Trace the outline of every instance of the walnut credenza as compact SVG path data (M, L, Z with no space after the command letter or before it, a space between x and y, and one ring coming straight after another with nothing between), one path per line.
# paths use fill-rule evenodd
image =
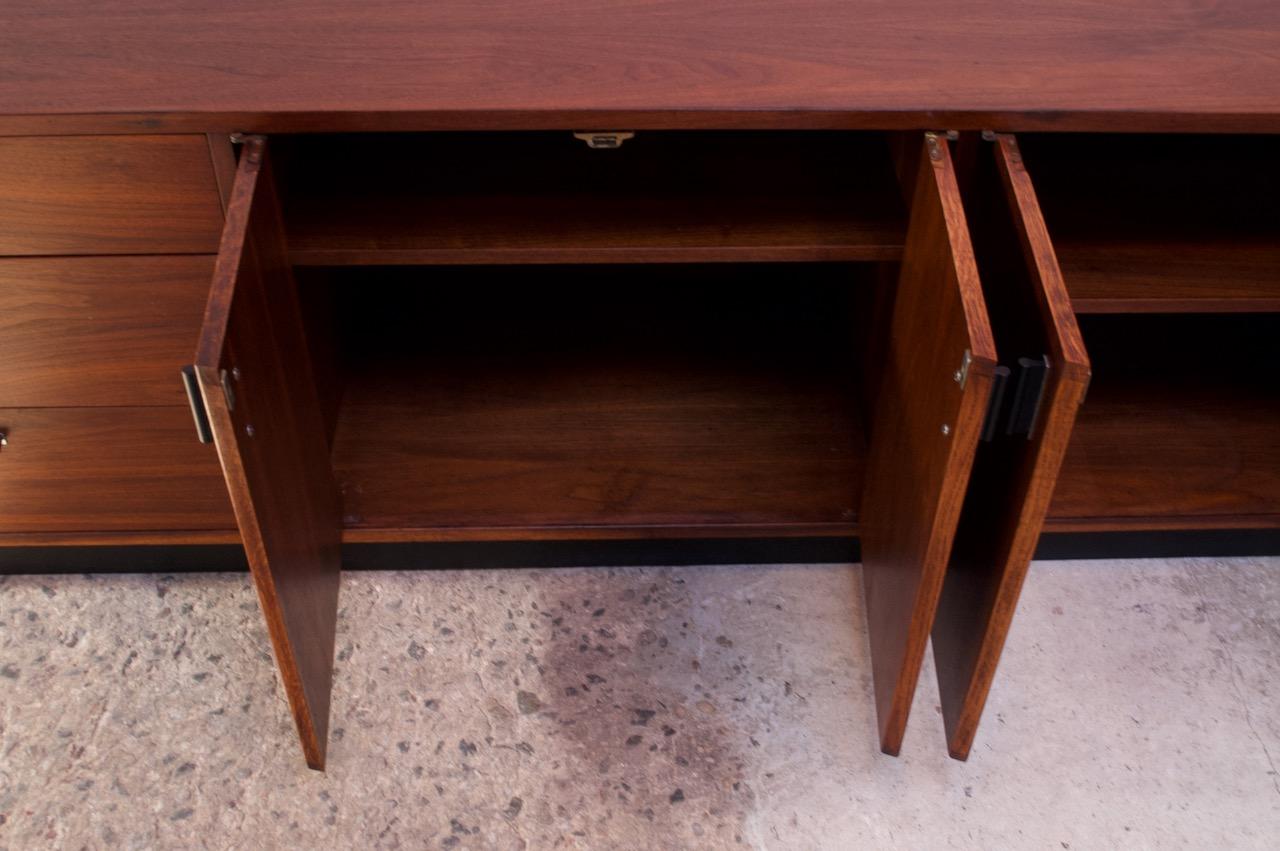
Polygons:
M1280 525L1280 220L1272 210L1280 188L1279 12L1270 4L1241 3L1213 18L1151 2L1110 9L1071 1L1044 12L999 2L958 13L925 2L764 4L759 6L592 4L318 4L301 21L246 3L185 3L135 16L70 0L3 14L0 68L0 547L244 544L308 764L323 767L343 543L857 536L861 549L882 749L898 752L928 638L932 636L951 755L968 755L1028 564L1042 532L1274 529Z

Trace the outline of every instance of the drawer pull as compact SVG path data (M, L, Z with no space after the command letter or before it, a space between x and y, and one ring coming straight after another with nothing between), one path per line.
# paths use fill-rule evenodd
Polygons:
M182 378L195 424L198 440L203 444L211 443L213 439L211 428L201 391L197 380L194 366L184 366L181 372Z

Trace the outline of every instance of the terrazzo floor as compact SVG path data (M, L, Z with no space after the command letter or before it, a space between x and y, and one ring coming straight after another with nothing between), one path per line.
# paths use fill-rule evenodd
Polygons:
M830 565L350 573L343 582L328 772L305 769L275 674L256 599L246 574L0 576L0 848L859 849L1004 849L1277 848L1280 836L1280 558L1046 562L1033 567L973 755L966 764L946 758L932 666L924 671L902 758L878 754L857 567Z

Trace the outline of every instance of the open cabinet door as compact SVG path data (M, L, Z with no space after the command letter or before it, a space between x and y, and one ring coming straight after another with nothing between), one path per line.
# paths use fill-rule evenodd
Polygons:
M291 268L288 263L280 208L263 138L247 138L234 180L212 286L193 371L196 413L216 445L281 674L309 767L323 769L326 747L340 567L341 512Z
M860 522L864 585L881 747L889 755L899 752L993 379L996 355L947 141L927 133L914 184L908 230L883 359L883 373L871 435L870 454Z
M1028 174L1013 136L988 134L963 138L974 167L964 188L975 248L996 340L1009 378L1000 404L993 407L980 444L932 634L949 751L954 758L965 759L970 751L1021 588L1043 524L1078 409L1090 379L1089 361Z

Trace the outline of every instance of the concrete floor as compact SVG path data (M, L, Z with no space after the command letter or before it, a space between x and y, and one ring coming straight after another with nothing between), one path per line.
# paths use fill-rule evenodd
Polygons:
M249 580L243 575L0 577L0 848L430 848L435 849L1276 848L1280 832L1280 559L1269 559L1054 562L1034 566L974 753L967 764L946 758L931 666L924 673L903 757L882 757L875 746L864 620L855 567L806 565L348 574L342 592L329 771L322 775L303 768Z

